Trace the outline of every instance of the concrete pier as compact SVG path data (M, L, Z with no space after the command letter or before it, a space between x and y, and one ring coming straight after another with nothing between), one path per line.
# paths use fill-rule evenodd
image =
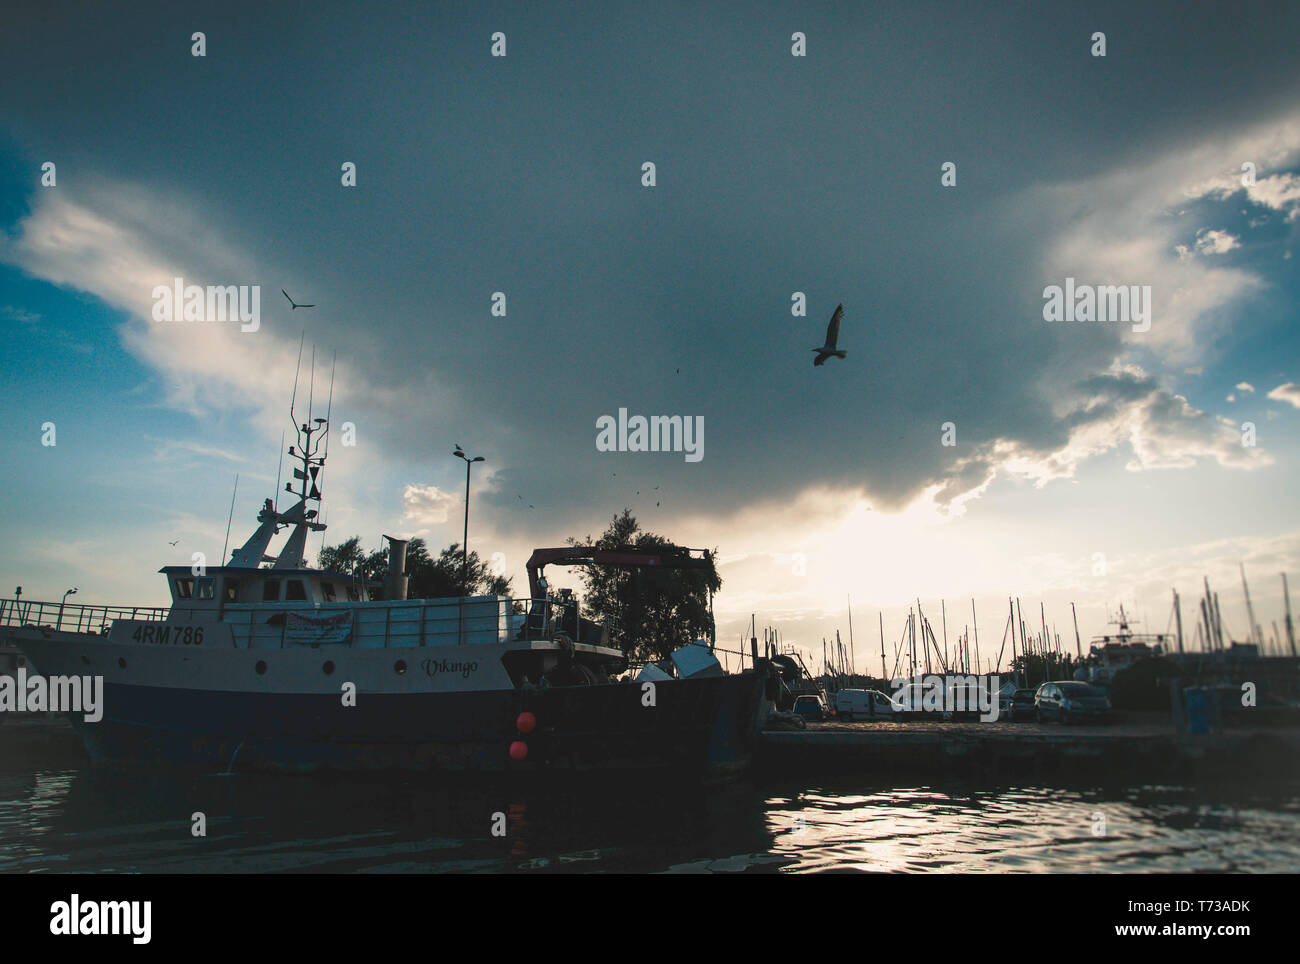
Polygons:
M956 773L975 775L1100 776L1113 775L1131 778L1202 777L1240 775L1300 778L1300 728L1227 729L1219 733L1195 737L1177 733L1167 714L1129 714L1105 724L1087 726L1004 722L810 723L806 730L768 730L762 736L759 766L778 772L859 771L941 776Z

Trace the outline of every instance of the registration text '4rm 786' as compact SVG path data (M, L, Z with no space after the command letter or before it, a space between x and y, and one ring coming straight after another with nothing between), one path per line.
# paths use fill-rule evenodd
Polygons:
M200 626L171 626L163 624L137 626L131 637L134 642L149 644L198 645L203 643L204 628Z

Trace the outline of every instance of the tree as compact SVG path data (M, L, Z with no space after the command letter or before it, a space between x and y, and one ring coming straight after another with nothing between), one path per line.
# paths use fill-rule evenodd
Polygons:
M460 544L454 543L442 550L436 559L430 556L425 540L417 537L408 541L406 557L406 572L408 576L408 597L415 599L448 598L478 595L512 595L512 579L497 574L472 551L468 554L468 566L463 568ZM365 578L382 582L388 566L387 550L380 549L367 553L361 548L360 537L355 536L342 543L322 549L319 559L319 568L348 573L359 572Z
M355 536L338 545L322 547L318 561L318 567L323 570L351 575L362 570L366 561L366 553L361 547L359 536Z
M710 567L706 570L647 567L632 569L586 565L579 567L586 592L583 615L598 620L612 620L611 642L634 660L657 660L700 638L710 638L713 628L710 597L722 584L710 557ZM594 541L589 535L584 543L570 537L569 545L610 549L625 546L654 548L674 546L668 539L643 530L627 508L614 518L600 538Z
M1044 682L1059 680L1071 680L1077 667L1074 657L1068 654L1050 654L1046 657L1041 653L1022 653L1013 658L1012 671L1014 678L1023 678L1025 687L1035 687Z

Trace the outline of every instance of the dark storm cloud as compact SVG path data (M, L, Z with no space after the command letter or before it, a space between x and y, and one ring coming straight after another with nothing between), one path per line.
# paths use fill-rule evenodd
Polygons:
M636 490L662 484L668 505L704 511L794 491L810 480L863 487L886 507L953 473L952 495L982 481L988 469L939 444L941 423L953 421L963 444L1010 438L1031 452L1063 445L1076 423L1052 410L1045 381L1068 390L1112 361L1119 335L1102 329L1065 333L1042 324L1037 257L1076 212L1037 209L1023 202L1031 185L1087 177L1266 113L1297 93L1294 6L1264 24L1231 8L1023 5L991 7L845 5L835 8L721 6L381 7L121 8L29 15L0 44L11 77L0 96L14 141L36 162L56 155L70 192L81 174L185 191L226 238L291 274L257 280L318 301L309 337L395 397L371 398L366 429L391 454L463 441L499 471L498 508L529 502L558 522L630 503ZM705 457L695 465L674 454L598 454L596 419L619 411L704 417ZM810 357L837 302L847 307L840 343L849 357L814 370ZM1105 29L1110 50L1104 62L1086 55L1091 32ZM271 319L271 331L294 342L302 318ZM207 31L208 57L189 57L191 31ZM487 56L492 31L507 32L508 57ZM358 188L339 188L341 162L358 164ZM940 188L940 164L958 163L958 188ZM790 57L792 31L808 33L809 57ZM808 294L808 318L790 317L791 292ZM640 186L642 162L657 164L658 187ZM1109 379L1108 405L1138 389ZM488 313L493 291L508 296L506 318Z

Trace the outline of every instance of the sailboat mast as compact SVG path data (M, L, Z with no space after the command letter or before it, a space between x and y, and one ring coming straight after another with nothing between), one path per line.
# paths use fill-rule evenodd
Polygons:
M1283 588L1285 608L1285 627L1290 655L1296 657L1297 652L1289 596L1289 591L1286 574L1282 573Z
M1176 589L1173 592L1173 600L1175 612L1178 650L1181 656L1184 652L1183 628L1180 597Z
M1244 569L1244 563L1238 562L1241 575L1243 590L1249 623L1249 636L1256 644L1262 648L1263 642L1261 628L1257 625Z
M853 631L851 604L851 597L846 595L846 599L848 612L848 622L850 634L850 674L852 675L855 671L855 662L856 664Z
M886 658L885 643L883 633L883 611L878 610L881 647L881 653L882 681L886 679Z

